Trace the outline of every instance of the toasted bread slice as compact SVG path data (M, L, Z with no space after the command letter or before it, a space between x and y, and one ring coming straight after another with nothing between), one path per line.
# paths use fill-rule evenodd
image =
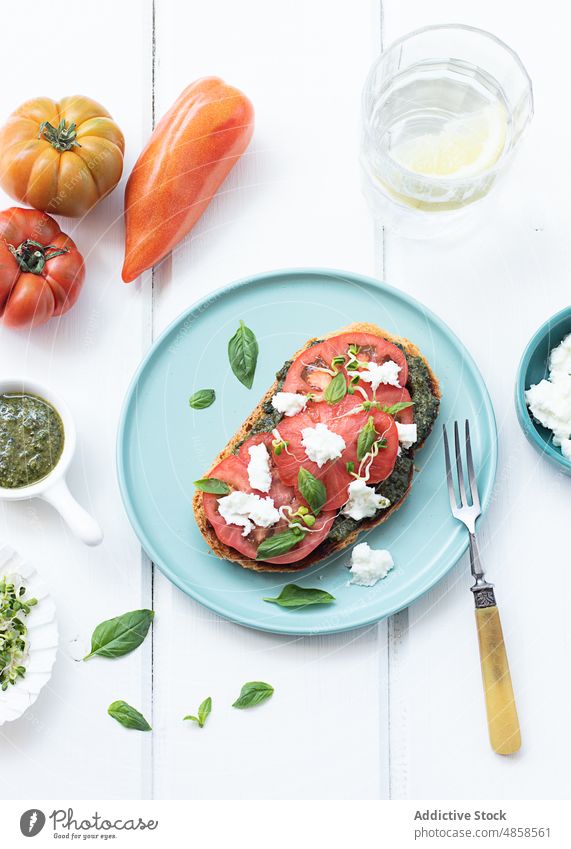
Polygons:
M393 504L380 517L361 521L358 528L337 544L326 540L305 558L297 563L280 566L247 558L219 540L207 519L203 507L202 492L196 491L193 500L193 509L197 524L208 545L216 556L237 563L247 569L263 572L297 572L352 544L362 532L370 529L387 520L402 504L409 493L413 475L412 465L407 489L402 498ZM334 337L346 332L363 332L375 335L401 346L408 355L421 358L427 367L433 395L438 398L442 397L439 383L429 364L416 346L406 338L393 335L373 324L357 322L320 337L319 340ZM215 459L205 478L209 475L215 466L231 454L249 435L256 422L264 415L263 405L270 400L277 391L277 381L275 381L243 424ZM292 360L319 339L315 338L310 340L292 356ZM423 443L415 445L415 451L421 447Z

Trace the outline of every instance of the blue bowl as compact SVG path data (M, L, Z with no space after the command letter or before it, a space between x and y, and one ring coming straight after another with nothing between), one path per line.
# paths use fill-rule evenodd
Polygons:
M553 316L540 327L527 345L520 362L517 375L515 397L517 417L525 435L532 445L561 470L571 476L571 464L552 443L552 432L541 425L533 418L526 404L524 392L531 386L538 383L549 375L549 356L552 349L560 344L564 337L571 332L571 307L567 307Z

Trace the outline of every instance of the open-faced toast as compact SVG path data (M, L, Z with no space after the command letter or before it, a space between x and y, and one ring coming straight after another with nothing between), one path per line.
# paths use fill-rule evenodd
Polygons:
M409 492L414 471L413 464L414 451L421 447L429 434L437 414L441 394L438 381L426 359L416 346L406 338L396 336L370 323L354 323L317 339L309 340L285 365L256 407L215 459L210 470L204 477L210 477L219 464L237 453L246 440L265 431L279 432L281 416L268 419L268 411L272 411L272 398L287 383L289 374L291 383L292 365L306 361L301 355L315 348L323 343L349 334L358 339L366 338L361 334L369 334L396 346L406 360L408 375L405 388L413 401L407 418L418 426L418 439L413 446L399 448L395 467L388 478L376 484L377 492L394 494L389 506L378 511L374 516L355 521L343 517L339 509L336 514L334 523L327 535L307 556L291 563L273 563L254 557L248 557L220 540L205 510L205 499L214 497L199 490L192 501L197 524L208 545L218 557L239 563L242 567L258 571L285 572L299 571L353 543L361 533L387 520L403 503ZM355 405L359 405L364 398L354 393ZM327 373L327 368L315 370ZM347 372L349 386L351 373Z

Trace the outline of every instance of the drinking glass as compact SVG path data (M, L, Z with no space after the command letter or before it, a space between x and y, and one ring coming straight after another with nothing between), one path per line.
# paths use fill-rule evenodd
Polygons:
M426 27L404 36L385 50L371 68L363 92L363 126L361 152L363 187L375 217L404 235L429 236L447 229L471 207L484 199L508 167L533 115L533 98L531 80L517 53L492 34L469 26L451 24Z

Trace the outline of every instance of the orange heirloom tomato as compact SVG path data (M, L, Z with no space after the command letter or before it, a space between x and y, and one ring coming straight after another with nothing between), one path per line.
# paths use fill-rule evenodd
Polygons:
M130 282L165 257L190 231L207 207L224 179L246 149L253 133L254 115L252 104L243 93L216 77L198 79L187 87L159 123L137 161L127 183L125 194L125 217L126 235L125 258L122 274L124 282Z
M84 262L73 241L63 233L55 220L49 216L36 210L13 207L0 213L0 317L5 325L17 328L36 326L65 313L74 305L79 295L85 275Z
M16 110L0 130L0 185L12 197L38 209L65 216L81 217L115 187L120 179L123 167L124 136L109 114L101 105L87 97L71 96L56 102L48 98L38 98L27 101Z

